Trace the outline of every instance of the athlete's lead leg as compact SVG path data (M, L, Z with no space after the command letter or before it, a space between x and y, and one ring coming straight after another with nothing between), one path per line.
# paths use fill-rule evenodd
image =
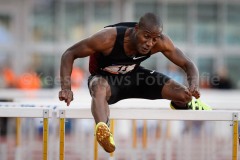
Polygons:
M104 78L100 77L94 77L90 82L89 87L92 98L91 106L91 110L96 123L96 124L100 122L107 122L109 115L109 107L107 101L109 98L111 94L111 90L109 85L107 81Z
M109 128L106 123L107 123L109 115L109 107L107 102L111 94L111 90L109 85L107 81L104 78L100 77L95 77L90 81L89 88L91 93L92 99L92 105L91 107L92 113L96 123L95 135L97 140L104 150L110 153L114 152L115 148L115 144L111 133Z

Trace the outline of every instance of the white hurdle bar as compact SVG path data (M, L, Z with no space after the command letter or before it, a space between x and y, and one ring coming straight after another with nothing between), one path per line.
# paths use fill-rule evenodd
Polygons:
M212 121L231 121L232 123L233 129L232 160L238 160L238 149L239 145L238 138L239 140L238 133L238 121L240 121L240 111L228 110L220 110L204 111L182 110L162 110L155 108L147 108L143 109L137 108L110 108L110 118L115 120L119 119L133 119L156 120L190 120L197 121L195 120ZM70 118L89 119L93 118L91 112L91 108L73 108L59 107L57 115L60 119L60 142L59 146L60 150L60 160L64 160L64 140L65 132L64 134L65 122L64 118Z
M49 133L48 126L48 119L52 117L53 112L52 109L45 107L39 107L31 105L31 107L29 104L29 107L23 107L27 105L25 105L14 103L1 103L0 110L0 117L12 117L16 118L16 123L17 121L16 128L16 142L17 148L20 144L20 122L20 118L43 118L43 148L42 150L43 160L48 160L48 131Z
M232 160L238 160L238 148L239 146L238 141L239 137L238 128L238 121L240 121L240 111L230 110L221 110L203 111L181 110L166 110L155 108L124 108L110 107L110 119L114 120L123 119L133 119L156 120L189 120L220 121L231 121L233 128L233 135L232 156ZM55 105L40 105L42 104L27 105L15 103L1 103L0 108L0 117L35 118L43 118L43 160L48 160L48 118L55 117L59 118L60 122L59 129L60 127L59 134L60 141L59 146L60 151L59 154L59 159L64 160L65 134L65 119L68 118L89 119L93 118L90 108L84 108L66 107Z
M196 120L217 121L232 121L233 119L233 114L235 113L239 113L240 115L240 111L228 110L220 110L204 111L182 110L166 110L154 108L118 108L113 107L112 109L110 106L110 118L113 119L134 119L161 120ZM91 119L93 118L90 108L82 108L60 107L58 108L59 112L57 116L60 116L60 111L64 111L64 117L67 118ZM237 119L240 120L240 117Z

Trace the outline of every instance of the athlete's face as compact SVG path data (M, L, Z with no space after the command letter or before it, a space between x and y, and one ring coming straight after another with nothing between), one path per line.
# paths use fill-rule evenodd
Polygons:
M157 42L159 39L161 35L162 30L157 26L155 27L136 27L136 45L137 49L140 54L146 54L150 52L153 47Z

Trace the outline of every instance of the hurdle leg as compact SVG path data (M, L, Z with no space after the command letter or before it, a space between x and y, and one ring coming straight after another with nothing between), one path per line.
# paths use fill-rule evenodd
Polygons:
M142 139L142 143L143 149L146 149L147 147L147 120L144 120L143 123L143 133L142 137L143 135Z
M137 129L136 120L132 120L132 146L135 150L137 146Z
M172 159L172 155L171 144L171 122L169 121L167 121L167 127L166 131L167 129L166 134L166 147L167 149L165 157L166 155L166 159Z
M22 118L18 117L16 119L16 140L15 144L16 148L15 155L15 160L20 160L22 158L21 153L22 155L21 150L21 146L20 148L21 140L21 119Z
M161 126L161 122L159 119L157 122L156 133L155 137L158 141L160 139L161 135L161 130L162 130Z
M157 143L156 149L157 147L156 154L156 160L162 160L163 151L162 150L163 146L162 148L163 144L163 140L161 139L164 139L160 137L162 137L162 123L159 119L157 122L156 130L156 134L155 136Z
M49 114L49 110L44 110L43 113L43 160L48 160L48 122Z
M64 160L65 152L65 112L64 110L60 110L59 117L60 115L60 123L59 130L60 134L59 132L60 143L59 146L60 144L59 149L59 158L60 160Z
M238 140L239 142L238 135L239 137L238 132L238 113L233 113L233 138L232 142L233 140L232 144L233 142L232 151L232 160L238 160L238 144L239 146L238 142L239 144Z
M115 126L114 121L112 118L110 121L111 126L110 124L110 130L112 134L113 136L114 134L114 124ZM112 157L114 156L113 152L111 153L110 154L110 160L111 160L115 159Z
M132 146L133 150L129 153L131 153L131 159L137 159L136 155L137 143L137 123L135 119L133 119L132 122Z
M98 158L98 143L96 137L96 135L94 135L94 160L97 160ZM94 125L94 134L96 131L95 122Z
M16 147L20 146L21 131L21 118L17 117L16 120Z

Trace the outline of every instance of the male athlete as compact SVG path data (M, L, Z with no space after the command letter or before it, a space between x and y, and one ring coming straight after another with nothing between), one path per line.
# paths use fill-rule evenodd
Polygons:
M155 14L147 13L140 18L139 23L121 23L109 26L87 38L82 40L65 51L61 60L61 90L59 93L59 99L66 102L68 106L73 99L73 93L71 90L70 77L73 63L76 58L82 58L90 56L89 69L91 75L89 78L89 88L92 99L91 110L96 123L96 128L95 135L99 143L109 154L115 150L115 146L114 141L109 129L109 104L113 104L120 100L130 98L159 99L166 99L171 100L170 107L174 109L211 110L211 108L201 102L198 98L200 97L199 88L199 74L197 68L189 58L173 44L169 37L162 33L163 29L162 21ZM187 87L180 84L163 74L156 71L146 69L140 66L140 63L156 53L162 53L171 61L181 68L186 72L188 83Z

